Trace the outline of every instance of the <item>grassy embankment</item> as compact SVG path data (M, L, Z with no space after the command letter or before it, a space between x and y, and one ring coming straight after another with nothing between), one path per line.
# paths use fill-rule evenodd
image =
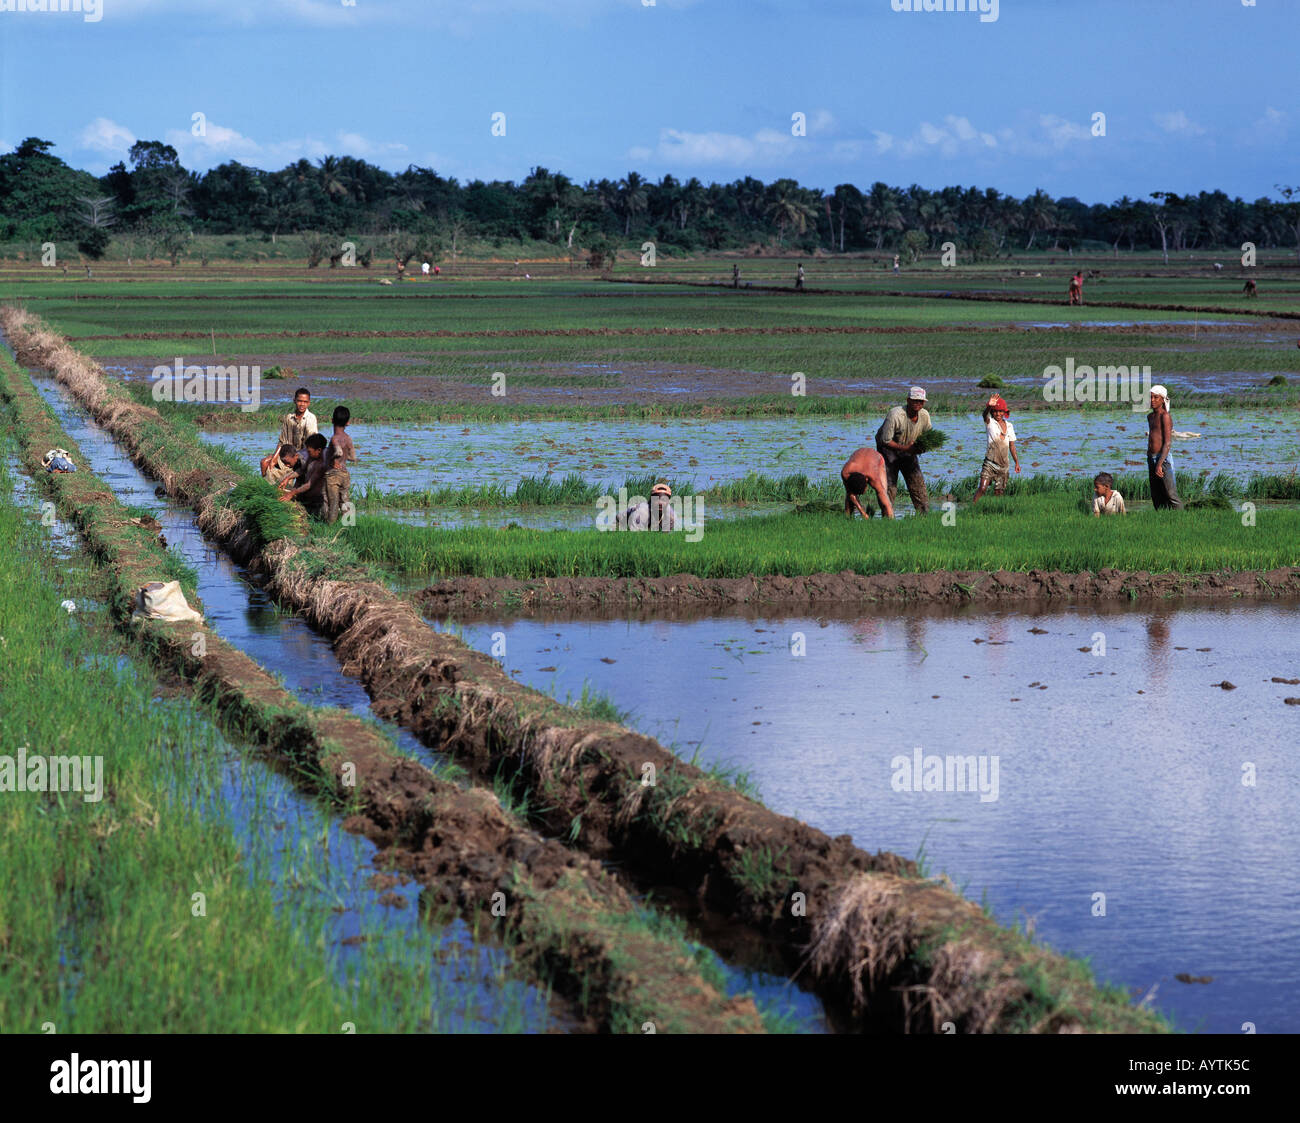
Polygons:
M10 474L0 463L0 551L6 559L6 580L0 587L0 696L0 735L10 756L23 744L33 753L103 756L105 795L101 802L87 802L78 794L0 793L0 863L10 890L0 898L0 1024L10 1031L38 1032L47 1021L60 1033L340 1032L347 1021L363 1032L443 1031L457 1027L517 1030L526 1024L518 985L460 992L443 984L433 966L445 954L434 931L422 926L396 935L364 920L358 934L368 939L366 957L344 957L329 933L335 915L329 852L320 846L329 819L309 804L297 805L301 828L290 850L269 824L289 816L277 783L253 769L242 773L250 823L241 827L222 793L233 751L202 708L182 697L159 700L160 688L142 664L130 658L98 612L69 614L59 604L69 590L54 586L45 534L10 498Z
M206 655L194 656L188 624L178 636L149 634L145 645L150 654L197 681L196 690L215 701L219 721L250 730L310 793L321 794L330 809L361 817L400 850L404 840L436 868L437 845L419 845L423 831L443 840L454 839L455 865L445 880L426 881L438 903L450 896L476 925L490 888L508 883L512 902L502 921L489 922L511 948L517 961L570 998L593 1027L636 1032L649 1019L662 1031L790 1031L792 1020L775 1008L758 1015L745 998L728 999L726 980L715 955L690 939L679 919L632 899L605 871L560 857L567 868L559 881L516 860L519 852L539 857L543 868L565 852L560 843L541 839L487 793L458 787L463 771L452 767L433 773L398 752L387 735L350 714L301 704L253 663L209 634ZM111 569L108 597L119 613L143 575L166 559L148 533L132 526L103 483L84 471L48 480L62 507L70 506L93 549ZM29 463L35 447L60 445L86 463L24 375L0 357L0 393L9 399ZM275 500L265 482L249 479L232 501L247 507L256 536L265 541L301 531L298 513ZM343 788L336 772L343 758L356 763L356 786ZM145 428L154 454L164 447L184 461L174 442L155 443L152 429ZM508 1002L498 1002L505 1020L515 1015ZM478 880L472 884L461 862L471 863ZM484 851L481 834L492 837L495 845ZM462 997L458 1014L471 1016Z

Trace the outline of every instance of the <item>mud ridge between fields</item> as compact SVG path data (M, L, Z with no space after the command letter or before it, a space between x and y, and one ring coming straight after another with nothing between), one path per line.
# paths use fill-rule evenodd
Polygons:
M1103 569L1096 572L1028 571L948 571L862 575L849 571L793 577L702 578L687 574L662 577L618 578L580 577L531 579L459 577L436 580L414 596L425 613L438 615L468 608L518 610L549 609L600 610L616 606L705 610L757 605L767 609L804 609L822 604L945 604L1060 601L1075 602L1169 599L1237 599L1300 596L1300 566L1268 570L1179 574Z
M398 869L423 885L426 907L453 910L510 940L516 958L575 1003L584 1029L635 1029L652 1020L660 1032L763 1032L763 1024L750 998L729 999L706 982L684 949L630 923L640 908L624 887L595 861L516 822L489 790L462 788L398 753L379 731L345 710L303 705L255 661L201 624L131 623L133 590L162 575L165 556L157 541L137 527L106 485L88 471L54 477L41 472L41 448L73 446L71 440L46 412L34 390L18 387L5 394L22 418L26 469L55 495L60 509L75 522L97 560L109 573L111 609L120 628L137 641L157 667L189 681L200 698L214 704L228 733L260 742L295 783L314 794L325 794L348 828L376 844L375 866ZM500 928L491 916L495 894L504 911Z
M1171 335L1178 325L1096 325L1084 324L1035 328L1012 324L998 325L870 326L846 325L798 325L739 327L673 328L486 329L477 331L429 330L360 330L342 329L223 332L222 340L283 339L473 339L559 337L601 338L608 337L749 336L821 335L915 335L1090 331L1119 334ZM152 341L181 339L208 340L211 333L190 331L166 332L111 333L68 336L70 343L105 341ZM1187 311L1226 312L1222 309L1196 309L1179 306L1113 305L1104 307L1133 307ZM1259 330L1252 325L1215 325L1205 330L1246 333ZM1277 313L1276 318L1300 318L1300 314Z
M373 697L375 714L413 729L427 744L450 753L483 781L500 776L531 798L536 821L553 834L564 834L594 858L617 861L626 873L648 884L671 885L769 941L793 974L801 974L826 1002L864 1030L938 1032L946 1020L964 1032L1161 1031L1161 1020L1112 991L1099 988L1078 964L1001 927L946 883L921 880L913 863L889 853L872 854L767 808L684 762L652 739L610 723L593 720L511 679L496 661L429 627L410 603L357 574L349 580L329 547L282 538L259 550L253 526L219 501L238 477L179 434L159 440L168 423L152 410L127 400L102 370L24 313L6 310L0 318L27 360L49 368L150 473L199 511L200 528L251 569L265 574L270 592L332 638L345 672L359 677Z
M942 292L874 289L820 289L804 288L803 294L814 295L895 297L911 299L958 300L981 302L1060 306L1068 304L1057 296L1053 298L1007 293L946 291ZM1169 311L1247 316L1268 319L1300 319L1300 312L1232 307L1097 300L1089 300L1085 308L1117 308L1150 311ZM731 288L729 284L675 280L640 280L632 278L602 278L606 283L656 285L680 287ZM737 292L775 294L799 292L789 286L753 285Z

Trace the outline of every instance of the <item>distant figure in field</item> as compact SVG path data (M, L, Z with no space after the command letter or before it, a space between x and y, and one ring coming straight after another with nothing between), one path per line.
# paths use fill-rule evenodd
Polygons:
M1068 295L1069 297L1068 303L1071 305L1082 305L1083 274L1081 270L1075 273L1070 282Z
M896 253L893 257L893 263L892 268L894 274L899 274L900 270L900 255Z
M431 269L429 261L423 261L421 267L422 274L427 278L430 274Z
M440 267L436 265L433 268L433 272L435 276L440 275Z
M887 487L885 462L882 455L874 449L862 446L853 452L842 468L841 477L846 491L845 514L852 519L855 508L865 520L871 517L859 500L868 485L872 487L879 501L883 517L893 519L893 508Z
M631 504L624 513L623 523L629 531L673 531L676 527L676 518L671 502L672 491L669 485L662 481L653 485L648 503L645 499Z
M805 273L804 268L801 263L798 267L796 277L796 290L802 290L804 286Z
M1172 423L1168 407L1169 401L1167 389L1162 385L1155 385L1150 390L1151 411L1147 416L1149 430L1147 456L1152 503L1155 509L1179 509L1182 505L1177 495L1174 468L1169 456L1172 433Z
M1093 514L1095 518L1104 515L1123 515L1127 513L1123 497L1118 491L1114 490L1114 480L1111 474L1106 472L1100 472L1094 479L1094 491Z
M733 290L739 288L740 273L738 264L733 264L732 279Z
M1243 292L1247 298L1257 298L1257 282L1253 279L1247 279L1243 288Z

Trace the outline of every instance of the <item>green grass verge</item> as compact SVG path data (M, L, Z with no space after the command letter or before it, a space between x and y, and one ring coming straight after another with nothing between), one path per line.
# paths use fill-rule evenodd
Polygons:
M940 514L897 520L850 521L837 512L777 515L708 523L699 542L688 542L683 534L469 528L447 531L410 526L363 514L347 532L347 542L359 559L411 574L524 578L580 576L609 577L654 577L681 574L725 578L851 571L862 574L945 570L1054 569L1071 572L1109 568L1181 573L1270 568L1300 564L1300 510L1258 509L1250 526L1236 510L1139 511L1118 519L1095 520L1080 511L1081 490L986 498L975 508L957 508L949 526Z

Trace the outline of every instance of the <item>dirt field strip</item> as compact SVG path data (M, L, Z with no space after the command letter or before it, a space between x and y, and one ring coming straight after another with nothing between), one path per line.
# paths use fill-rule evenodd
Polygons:
M320 545L301 547L286 537L263 545L256 527L218 500L238 477L165 423L153 410L133 402L92 363L25 313L6 308L0 319L24 360L49 368L167 489L198 508L200 526L238 559L267 573L270 591L334 639L344 670L361 678L374 698L375 712L415 730L427 743L452 753L482 779L504 773L543 805L539 821L599 858L615 858L645 883L672 884L762 935L779 951L792 973L802 973L829 1004L847 1012L861 1028L939 1032L949 1023L962 1032L1162 1032L1168 1025L1115 990L1099 988L1085 967L1000 926L946 885L919 879L913 864L892 854L873 855L762 806L685 763L652 739L583 715L509 679L499 664L448 635L433 632L410 604L379 584L338 574L339 559Z
M308 791L326 795L351 831L365 835L380 848L379 859L410 874L427 888L435 905L448 907L506 937L518 958L577 1005L593 1030L640 1032L647 1021L659 1032L763 1032L763 1024L750 999L729 999L706 981L682 946L653 934L636 921L637 903L598 863L534 832L505 811L491 791L461 788L399 753L381 732L344 710L303 705L253 660L201 624L131 623L130 612L135 589L163 575L164 552L150 531L138 527L106 486L86 468L70 475L47 475L40 467L43 448L68 447L85 463L22 373L0 359L0 390L18 417L25 465L79 530L108 578L110 609L123 631L134 637L155 664L188 680L200 698L215 705L225 727L239 738L253 738Z
M522 580L510 578L457 577L437 580L413 596L430 616L470 610L608 610L619 605L632 609L700 611L747 606L798 611L829 604L1017 604L1112 602L1176 597L1191 600L1271 598L1300 596L1300 566L1268 570L1184 574L1113 570L1079 573L1055 571L944 571L864 575L850 572L793 577L700 578L692 575L628 578L574 577Z

